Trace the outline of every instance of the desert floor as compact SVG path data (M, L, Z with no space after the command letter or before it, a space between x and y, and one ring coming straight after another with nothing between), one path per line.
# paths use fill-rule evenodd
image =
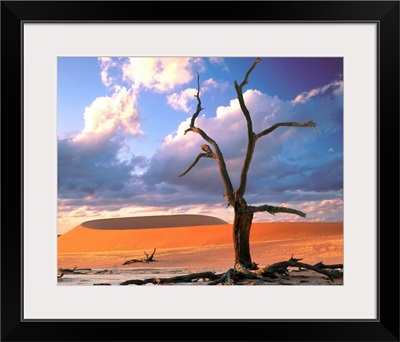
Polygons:
M144 277L153 270L173 269L175 273L208 270L227 270L233 266L234 256L231 225L210 220L202 222L200 217L193 218L191 222L198 225L184 226L182 218L174 218L177 226L173 227L173 216L167 220L143 221L141 227L139 218L131 219L117 219L93 221L79 225L58 238L58 268L89 268L99 270L114 270L114 273L135 272ZM276 262L288 260L292 255L296 258L303 258L302 262L312 265L322 261L325 265L343 263L343 224L330 222L324 223L304 222L300 223L296 222L284 223L253 223L250 236L251 259L260 266L266 266ZM154 257L155 263L135 263L124 266L124 262L131 259L140 259L156 250ZM320 281L323 276L318 274L315 284L330 283L327 279ZM302 275L312 276L314 272L307 272ZM335 284L341 284L343 280L338 280ZM148 225L158 225L152 228Z

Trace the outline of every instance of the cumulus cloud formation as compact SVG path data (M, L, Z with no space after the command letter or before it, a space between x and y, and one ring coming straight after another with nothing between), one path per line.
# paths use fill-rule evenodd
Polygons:
M163 96L169 106L177 111L192 114L197 104L195 71L205 70L204 60L196 58L127 58L121 59L99 58L100 78L105 86L113 91L112 95L97 97L84 111L85 126L83 130L73 137L60 137L58 143L58 169L59 213L60 223L79 217L81 223L86 215L93 218L141 215L149 210L153 213L192 213L215 214L229 222L232 215L231 208L225 210L221 217L221 209L225 208L224 189L216 161L210 158L202 158L194 168L184 177L179 177L202 151L199 145L206 143L199 135L192 132L184 133L190 124L190 116L179 122L175 131L166 136L153 156L149 159L142 156L140 150L132 149L135 140L146 133L142 131L140 113L138 106L141 91L153 91ZM291 101L285 101L276 96L271 96L255 89L247 89L244 93L244 100L251 114L254 132L258 133L279 122L316 122L319 135L311 128L280 127L270 134L258 140L249 172L247 191L245 197L249 204L260 204L283 205L306 211L308 220L336 220L343 208L342 196L343 184L342 147L335 137L343 135L343 81L337 80L324 86L301 93ZM247 124L237 99L231 99L227 105L219 106L214 113L200 114L196 120L196 126L202 129L217 142L223 154L233 186L237 188L246 151L247 139ZM217 90L224 91L229 84L209 77L201 83L200 96ZM297 220L293 215L272 216L258 213L255 220ZM224 65L224 59L210 58L210 63ZM118 68L121 78L115 76Z
M167 96L167 103L175 110L182 111L186 113L193 113L197 104L197 98L195 97L197 93L197 89L191 88L186 89L182 90L178 93L175 92ZM218 89L223 92L228 86L228 82L219 82L213 79L214 78L209 78L203 82L200 88L200 97L205 93Z
M123 87L117 92L110 96L99 97L95 99L91 105L85 108L84 117L85 125L83 130L80 134L76 136L75 140L80 140L90 136L92 139L94 135L101 136L105 136L109 138L119 133L123 133L134 137L142 134L140 129L139 116L135 107L136 105L136 95L131 91Z
M159 92L164 92L169 91L178 86L186 84L192 80L196 71L202 71L204 68L204 63L202 59L198 58L128 58L124 63L122 67L123 73L123 80L130 82L132 84L132 88L137 89L141 87Z
M189 102L193 102L197 93L197 90L193 88L189 88L184 90L179 93L174 93L172 94L167 96L167 102L173 109L181 111L188 113L193 112L193 108L189 104Z
M113 198L126 196L128 192L128 185L134 181L134 177L133 173L136 168L142 168L146 166L147 158L132 155L129 160L121 161L118 158L118 153L124 145L122 138L109 139L105 137L93 136L93 139L83 139L79 140L67 139L59 139L58 144L58 187L61 197L80 199L93 195Z
M212 78L209 78L202 83L201 90L201 94L204 94L209 92L213 92L217 90L220 92L224 92L229 86L229 83L227 82L222 81L218 81Z
M100 80L113 94L95 98L91 104L86 107L83 114L85 125L82 131L71 137L61 133L58 142L58 171L59 217L71 217L95 214L94 210L89 210L90 205L100 210L107 210L107 206L112 206L111 211L136 203L151 206L147 191L153 194L153 204L164 194L177 192L175 188L160 183L146 189L140 176L148 166L148 159L135 153L128 142L143 135L141 128L141 120L138 108L138 97L141 90L152 90L160 93L170 91L191 81L195 70L204 70L204 62L197 58L146 58L114 59L103 57L98 59L100 70ZM177 98L175 105L180 106Z
M296 121L301 122L312 120L318 124L320 115L329 116L327 121L335 125L329 130L321 124L324 136L318 136L312 128L296 128L282 127L258 141L249 173L248 189L249 199L258 202L296 201L301 197L296 190L308 191L314 199L319 192L322 198L326 198L327 194L334 196L342 190L343 183L342 154L332 154L328 156L311 143L318 140L320 144L327 144L332 134L340 130L340 122L336 122L336 116L341 116L341 110L335 95L330 99L323 97L314 99L311 109L305 101L294 107L292 101L283 101L276 97L272 97L259 91L249 89L244 94L246 104L252 115L254 131L257 133L278 122ZM200 146L204 142L200 136L191 132L183 134L189 126L190 118L179 125L175 135L169 136L153 158L143 180L153 184L162 179L172 185L179 185L198 194L209 194L211 198L221 200L224 191L216 162L211 159L202 159L188 174L181 178L177 178L194 160L201 151ZM246 122L236 98L227 106L219 107L215 117L198 116L196 126L201 128L218 143L223 153L234 186L238 186L238 181L243 163L247 138Z

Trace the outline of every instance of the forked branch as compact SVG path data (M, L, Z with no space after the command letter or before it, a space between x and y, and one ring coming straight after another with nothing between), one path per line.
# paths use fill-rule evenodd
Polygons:
M195 113L193 115L191 119L190 127L194 127L195 121L195 120L200 113L204 108L201 107L200 92L200 77L198 72L196 72L197 74L197 86L198 86L196 95L193 95L197 98L198 102Z
M233 188L226 166L223 155L217 143L211 138L201 129L195 126L195 121L200 112L203 108L201 107L200 92L199 74L197 73L198 76L197 81L198 90L195 96L198 101L197 108L191 119L190 127L185 130L184 134L189 132L193 132L198 134L214 148L215 152L212 152L211 148L207 145L201 145L202 149L207 153L200 153L192 164L185 172L180 175L180 177L185 175L195 166L200 159L204 157L216 159L218 163L220 173L225 189L225 194L229 204L234 205L234 193Z
M202 158L213 158L217 160L221 177L223 181L225 189L224 197L226 198L229 204L241 211L252 213L262 211L266 211L274 215L276 213L281 212L295 214L305 218L305 213L294 209L282 207L274 207L269 205L265 205L257 207L248 206L243 199L246 189L248 173L254 152L255 146L258 139L269 134L279 127L311 127L316 130L316 124L312 121L302 123L294 122L285 122L277 123L257 134L253 133L253 126L250 113L245 103L243 93L243 88L248 82L249 76L261 59L257 58L247 72L242 82L239 85L235 80L234 84L241 109L245 117L247 124L248 141L246 154L241 172L239 187L234 191L226 166L223 156L219 148L218 144L201 129L195 126L195 121L199 114L203 109L201 105L200 92L200 76L197 72L197 93L195 96L198 102L196 110L191 119L189 128L185 130L185 134L189 132L193 132L198 134L214 148L215 152L209 151L204 151L207 153L200 153L186 171L182 173L179 177L186 175L198 162ZM244 203L238 207L234 204Z
M257 134L256 135L253 131L252 121L250 113L245 103L243 93L243 88L248 82L248 78L250 74L254 69L257 64L261 61L260 58L257 58L252 65L246 74L244 79L240 85L235 81L234 83L237 94L238 100L243 114L244 114L247 124L248 141L246 154L243 165L240 178L240 182L239 186L236 191L237 198L242 198L244 195L246 190L247 180L248 173L254 152L255 147L256 143L259 138L268 134L275 130L276 128L284 126L291 127L311 127L315 129L316 125L314 122L310 121L303 123L292 122L288 122L278 123L263 131Z
M208 145L202 144L201 147L207 153L200 153L195 160L189 167L185 172L178 176L179 177L181 177L187 174L197 163L201 158L212 158L217 159L217 155L214 153L212 151Z
M243 95L243 88L248 82L248 77L255 67L261 60L260 58L257 58L253 63L251 67L247 72L244 79L240 85L235 81L234 84L236 90L239 103L242 111L245 117L247 122L248 132L248 136L252 135L253 134L252 127L252 122L250 114L245 104L244 98Z
M123 265L128 265L134 263L146 263L155 261L157 261L153 259L154 257L155 251L156 253L156 249L155 247L151 255L149 256L145 251L144 253L146 257L147 258L138 259L134 259L128 260L123 263Z
M251 67L247 72L244 79L240 85L238 86L241 88L243 88L248 82L248 78L250 74L258 63L261 62L261 58L257 57L259 58L256 58Z
M255 135L256 140L263 136L267 135L272 132L276 129L280 127L311 127L318 133L316 129L317 124L312 121L308 121L303 123L293 122L284 122L275 124L267 129Z
M241 172L239 188L235 191L238 198L242 198L245 192L247 180L247 174L250 166L254 151L255 145L255 135L253 131L252 120L248 109L245 104L243 93L243 88L248 82L248 77L255 67L261 60L259 57L253 63L251 67L247 72L244 79L240 85L235 81L234 84L240 106L246 120L247 126L248 141L246 154L243 167Z

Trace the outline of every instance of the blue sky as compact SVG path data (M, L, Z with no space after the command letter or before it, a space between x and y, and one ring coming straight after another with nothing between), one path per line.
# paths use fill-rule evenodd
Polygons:
M69 57L58 59L58 213L59 233L63 233L84 221L103 218L173 214L200 214L216 216L232 223L233 208L226 208L223 186L215 160L203 158L185 177L178 177L194 160L201 151L200 146L204 141L194 133L183 134L196 107L197 71L200 76L200 95L203 109L195 123L218 143L224 155L233 186L237 188L245 151L247 135L245 119L239 108L233 81L240 83L256 58L183 58ZM250 205L265 204L286 206L304 211L307 215L306 219L287 214L256 213L254 221L343 221L343 60L339 58L292 58L263 58L250 75L249 82L243 89L246 104L252 115L254 131L258 133L276 123L290 121L303 122L311 120L317 123L318 134L311 128L294 128L282 127L258 140L249 174L248 186L245 198Z

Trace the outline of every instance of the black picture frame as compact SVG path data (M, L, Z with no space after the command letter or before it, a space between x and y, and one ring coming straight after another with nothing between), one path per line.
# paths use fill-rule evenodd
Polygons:
M139 1L1 1L1 8L1 244L1 341L10 341L229 341L399 341L399 123L399 1L184 1L171 2ZM22 84L23 80L22 57L22 23L27 22L60 22L64 21L75 22L222 22L311 22L347 22L351 23L376 22L379 28L378 47L378 142L378 223L378 316L377 320L346 319L336 320L210 320L139 320L135 321L113 320L36 320L24 321L22 309L22 269L23 181L23 163ZM239 297L240 305L253 305Z

